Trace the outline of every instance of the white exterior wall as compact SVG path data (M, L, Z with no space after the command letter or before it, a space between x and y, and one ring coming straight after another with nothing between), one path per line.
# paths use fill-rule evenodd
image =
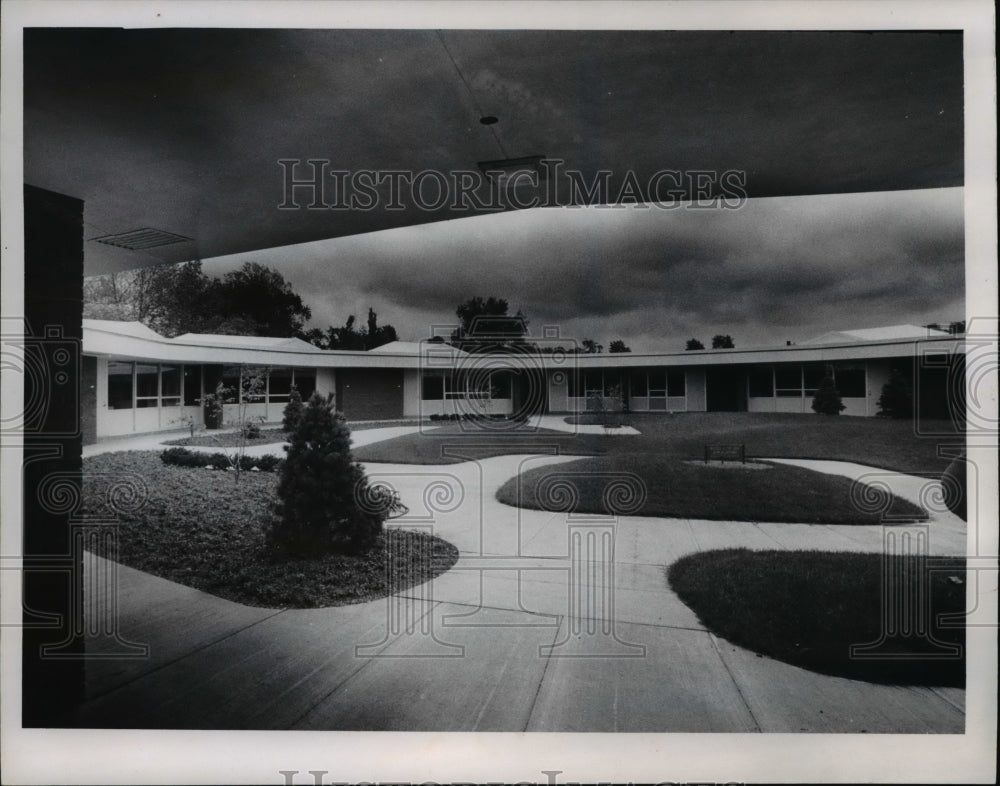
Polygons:
M687 411L698 412L702 412L707 410L707 394L706 375L704 369L695 368L686 370L686 387Z
M429 415L431 411L426 411L426 405L437 402L421 402L421 371L414 369L408 369L403 371L403 417L417 417Z

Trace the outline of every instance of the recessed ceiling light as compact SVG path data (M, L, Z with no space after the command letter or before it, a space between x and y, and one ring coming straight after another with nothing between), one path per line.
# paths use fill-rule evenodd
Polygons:
M480 118L480 123L484 125L492 125L498 123L498 118L491 115L487 115Z
M130 250L143 250L176 243L193 240L192 238L148 227L127 232L92 238L93 241Z

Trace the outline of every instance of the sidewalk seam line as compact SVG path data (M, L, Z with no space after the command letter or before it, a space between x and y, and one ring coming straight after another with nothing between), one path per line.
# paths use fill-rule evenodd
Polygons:
M758 733L762 733L762 729L756 717L736 679L729 667L720 649L716 636L709 631L706 631L721 662L726 672L729 676L739 696L756 728Z
M548 645L550 649L548 654L545 659L545 664L529 709L523 731L527 732L531 724L531 721L544 680L547 674L547 670L552 658L552 649L554 649L559 633L563 626L565 619L564 615L559 615L559 622L554 633L552 643Z

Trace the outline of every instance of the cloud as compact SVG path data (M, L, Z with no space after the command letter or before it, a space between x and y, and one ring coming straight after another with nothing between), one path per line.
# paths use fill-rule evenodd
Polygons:
M314 325L341 324L351 312L363 317L370 305L406 339L426 336L431 325L455 322L454 307L474 295L507 297L513 310L524 310L536 334L543 325L557 325L572 338L624 339L636 350L676 350L691 335L706 340L716 333L731 333L741 347L803 339L832 329L912 322L946 321L964 316L964 232L962 188L748 200L740 209L662 209L654 207L546 208L474 217L205 260L205 272L222 273L248 260L278 268L313 309Z

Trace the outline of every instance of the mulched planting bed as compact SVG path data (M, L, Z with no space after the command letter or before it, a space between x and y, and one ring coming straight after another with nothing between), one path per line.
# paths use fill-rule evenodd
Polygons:
M898 557L890 574L900 577L883 587L883 555L809 551L752 551L744 549L726 549L692 554L672 564L667 573L670 586L708 628L731 642L762 655L821 673L887 684L965 687L964 628L939 625L939 615L966 612L966 563L964 558L932 558L932 570L919 575L916 557ZM891 637L870 654L883 656L874 658L851 653L851 646L879 642L886 627L883 616L902 615L901 604L883 606L885 596L901 597L909 576L921 582L928 603L922 620L899 617L894 630L928 630L929 636ZM960 648L956 654L947 652L946 645Z
M375 599L426 581L448 570L458 560L458 549L440 538L388 526L378 545L359 555L328 555L311 559L280 560L264 541L264 529L279 477L273 473L242 473L238 485L231 473L164 465L157 452L128 452L97 455L83 460L83 504L87 515L118 518L118 562L227 599L254 606L307 608L350 604ZM386 554L407 555L395 558L405 562L386 566ZM123 481L138 490L133 496L122 492Z
M748 471L739 464L714 466L667 457L644 455L610 455L567 464L536 468L504 483L496 497L505 504L533 509L585 513L650 516L680 518L821 524L879 524L883 515L891 515L894 521L926 519L926 513L914 504L871 487L865 491L864 505L858 505L859 491L847 478L774 463L768 471Z
M237 447L240 443L240 436L238 432L207 432L191 437L171 440L163 444L181 446L198 446L228 448ZM245 445L250 446L285 442L288 438L288 434L280 428L272 428L268 429L262 429L258 437L245 439Z

